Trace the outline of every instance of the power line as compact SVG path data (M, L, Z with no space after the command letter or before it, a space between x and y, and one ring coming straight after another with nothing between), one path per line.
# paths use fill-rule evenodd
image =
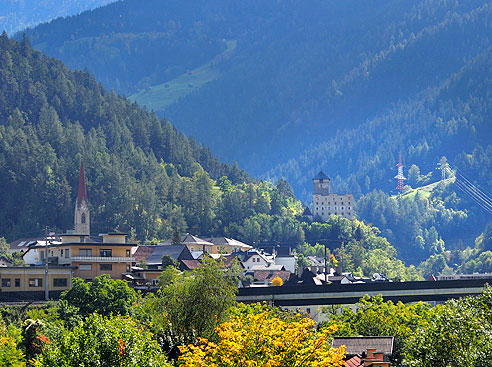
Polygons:
M486 211L490 214L492 214L492 208L485 205L471 193L468 190L460 181L456 180L455 183L457 187L467 195L477 204Z
M469 196L473 198L475 202L490 213L492 210L492 199L488 195L475 185L468 179L464 175L460 173L456 167L455 181L456 185ZM451 174L453 172L450 170Z
M492 198L491 200L492 194L488 192L484 189L479 189L470 179L466 177L462 171L455 166L455 169L458 174L465 180L471 184L469 185L471 185L477 188L477 190L481 191L483 194L484 195L492 202Z

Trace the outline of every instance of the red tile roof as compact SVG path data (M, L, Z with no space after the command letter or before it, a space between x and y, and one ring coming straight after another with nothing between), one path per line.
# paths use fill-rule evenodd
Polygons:
M140 262L142 260L147 260L150 256L152 253L154 249L153 246L139 246L138 248L133 255L134 258L136 263Z
M200 262L201 261L195 260L181 260L182 263L190 270L192 270L199 266Z
M292 273L288 271L278 271L262 270L258 270L254 272L254 279L260 281L271 280L277 277L280 277L283 281L284 283L290 279Z
M354 356L345 362L345 367L363 367L364 365L360 357L358 356Z

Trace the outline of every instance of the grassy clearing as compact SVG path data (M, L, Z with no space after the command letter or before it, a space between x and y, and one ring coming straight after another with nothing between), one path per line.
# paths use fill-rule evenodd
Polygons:
M237 41L231 40L227 42L227 49L212 60L205 64L187 73L181 75L174 79L138 92L130 96L129 99L147 107L150 110L159 111L163 111L169 106L181 98L199 89L208 83L216 79L221 74L215 66L223 59L229 57L236 47Z
M421 187L413 188L403 194L402 193L402 198L404 199L413 200L418 191L419 194L421 198L422 197L428 198L431 194L434 189L439 185L441 181L438 181ZM455 181L455 177L447 179L444 182L446 185ZM393 198L397 198L396 194Z

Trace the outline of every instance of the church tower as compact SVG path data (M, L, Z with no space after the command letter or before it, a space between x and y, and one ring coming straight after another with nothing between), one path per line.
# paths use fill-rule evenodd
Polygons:
M78 182L78 191L77 200L75 206L74 225L74 229L76 234L86 235L90 235L90 221L89 204L86 191L84 171L83 162L81 161L79 181Z

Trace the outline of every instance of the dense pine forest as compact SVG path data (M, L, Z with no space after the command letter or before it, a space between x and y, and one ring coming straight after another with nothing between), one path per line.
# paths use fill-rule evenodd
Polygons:
M10 239L35 233L46 225L59 230L70 228L74 199L74 188L80 161L84 160L88 181L88 189L93 207L95 232L111 228L138 233L139 239L151 239L160 232L162 238L170 228L185 230L187 225L205 233L211 229L211 212L215 207L212 180L226 175L233 184L244 184L250 181L249 176L235 165L222 164L207 149L182 135L172 125L112 92L108 92L86 72L70 70L57 60L51 59L32 49L27 39L20 43L10 39L4 32L0 39L1 58L0 65L0 170L3 178L1 184L1 211L2 223L0 231Z

